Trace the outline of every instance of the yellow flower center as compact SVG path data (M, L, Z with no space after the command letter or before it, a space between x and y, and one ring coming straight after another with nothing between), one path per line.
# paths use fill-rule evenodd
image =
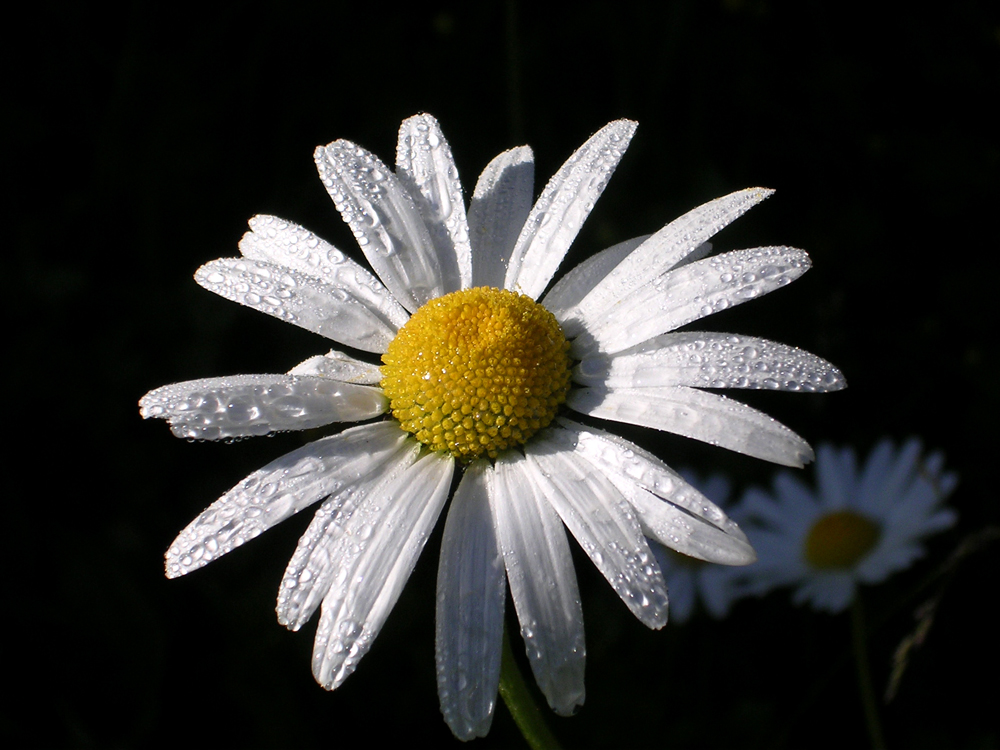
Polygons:
M571 366L568 342L553 315L530 298L511 291L482 287L452 293L432 300L416 311L384 352L381 386L401 427L435 451L445 451L468 461L485 454L494 459L501 450L523 444L531 435L548 425L565 399L570 384Z
M856 564L875 547L880 535L880 527L870 519L852 511L845 510L829 514L821 518L814 524L807 537L805 545L805 559L812 567L820 569L848 569Z

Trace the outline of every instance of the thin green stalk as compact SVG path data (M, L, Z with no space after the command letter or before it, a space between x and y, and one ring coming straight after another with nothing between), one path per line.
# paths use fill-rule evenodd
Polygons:
M860 592L856 592L853 600L851 612L853 648L860 692L865 712L866 722L870 740L873 750L885 750L885 744L879 715L879 711L872 682L868 658L865 619L861 601Z
M543 715L534 698L515 661L506 626L503 635L499 692L504 702L529 746L534 750L560 750L560 745L544 721Z

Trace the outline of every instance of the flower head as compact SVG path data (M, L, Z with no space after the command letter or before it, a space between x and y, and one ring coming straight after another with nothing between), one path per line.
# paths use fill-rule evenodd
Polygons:
M786 465L800 466L813 456L807 442L767 416L705 389L730 387L822 391L844 387L838 370L809 353L756 338L713 333L671 333L675 328L785 285L809 268L806 253L789 247L765 247L706 257L710 236L771 194L762 188L739 191L694 209L656 233L611 247L574 268L542 296L635 131L635 123L620 119L597 132L561 167L532 206L533 156L526 146L502 153L486 166L467 211L451 151L434 117L418 114L401 126L395 173L368 151L341 139L315 151L319 175L372 267L374 275L304 228L270 216L255 216L239 246L243 257L216 260L199 269L195 280L211 291L364 352L382 355L382 365L335 350L307 360L283 375L251 375L190 381L150 391L140 402L142 416L165 418L177 436L199 439L230 438L391 416L306 444L249 476L193 520L166 552L167 576L178 577L201 567L311 504L321 504L285 571L277 606L279 621L295 631L320 608L313 658L313 675L328 690L341 684L369 648L395 602L451 491L453 473L462 472L445 524L438 574L436 651L441 708L452 731L463 740L487 733L497 692L504 604L509 585L534 676L554 711L569 715L584 701L585 635L567 528L633 613L652 629L667 621L667 590L646 536L699 559L737 566L754 560L754 552L734 522L666 465L621 437L567 419L565 411L671 431Z
M940 507L957 483L957 475L943 471L943 454L935 453L921 460L921 443L913 438L897 449L889 439L882 440L872 451L860 472L854 449L820 445L816 463L817 485L814 490L784 471L775 478L773 495L757 489L749 490L734 513L743 522L760 558L746 573L750 589L761 594L781 585L798 586L793 599L798 605L808 601L815 609L838 612L850 605L857 585L879 583L923 555L922 538L952 526L957 516L953 509Z

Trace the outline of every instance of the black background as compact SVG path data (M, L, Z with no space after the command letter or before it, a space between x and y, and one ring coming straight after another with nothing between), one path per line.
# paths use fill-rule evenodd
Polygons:
M5 673L16 694L0 703L0 735L20 746L131 747L339 747L362 741L454 743L437 707L433 658L433 612L438 530L372 651L344 686L330 695L315 685L308 670L313 625L293 635L276 624L273 608L279 579L310 514L294 518L209 568L176 582L162 577L162 552L180 528L240 478L303 441L297 434L225 444L188 444L139 419L136 401L152 387L180 380L235 373L279 372L328 346L317 337L228 302L195 286L190 275L205 261L233 254L250 215L268 212L303 224L361 259L316 176L311 149L343 136L393 162L397 124L418 111L436 115L451 143L468 196L481 168L501 150L529 142L536 154L538 188L584 139L613 118L638 119L638 135L562 268L614 242L654 230L695 205L745 186L772 186L778 194L715 238L718 249L785 243L809 250L815 268L790 288L716 316L701 327L761 335L811 350L843 368L851 388L833 395L747 394L746 399L810 439L870 448L880 436L921 436L963 479L952 500L961 517L957 527L929 542L929 555L913 569L864 594L875 630L870 643L874 678L885 685L892 651L913 626L912 611L934 588L909 596L967 535L997 522L996 208L1000 175L1000 13L995 3L965 0L928 7L756 1L573 4L571 11L492 0L476 3L421 3L398 12L360 3L34 4L23 22L6 24L4 146L7 339L7 431L17 447L7 464ZM587 704L578 716L549 722L566 747L857 747L867 741L849 650L849 619L791 607L786 592L740 603L724 622L697 615L689 623L652 633L636 622L589 563L578 555L588 645ZM995 545L965 559L948 585L933 628L883 717L890 747L998 748L996 621L990 616L1000 559ZM635 428L624 432L675 466L728 472L738 488L769 481L774 467L695 442ZM502 705L489 736L475 747L511 747L523 742Z

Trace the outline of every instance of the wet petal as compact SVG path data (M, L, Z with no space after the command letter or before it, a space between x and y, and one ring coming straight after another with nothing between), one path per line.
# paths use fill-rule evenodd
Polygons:
M813 452L807 442L772 418L746 405L719 395L681 386L666 386L654 388L632 389L611 389L596 387L571 390L566 405L579 412L606 419L649 427L685 436L786 466L800 467L813 459Z
M637 123L626 120L619 120L608 124L581 146L549 181L526 221L512 253L503 288L519 292L535 299L544 291L588 215L607 184L635 131Z
M828 362L801 349L754 337L697 331L664 334L616 355L596 354L586 358L574 369L574 381L582 384L637 388L659 386L682 385L703 388L735 388L817 392L835 391L846 387L846 380L838 369Z
M490 509L486 476L491 469L487 461L479 460L468 466L452 501L444 529L437 578L436 647L437 679L442 714L455 736L463 740L485 736L490 728L499 685L501 647L506 589L506 575Z
M454 465L453 458L430 452L403 472L377 497L368 497L344 524L343 535L348 540L338 558L340 569L324 601L313 649L313 673L318 683L328 690L335 689L351 674L376 637L407 580L448 496Z
M402 124L399 132L396 161L398 179L409 191L429 231L442 271L444 292L448 293L470 287L472 278L472 256L462 188L450 146L446 140L436 119L427 113L406 119Z
M167 420L174 435L188 439L213 440L262 435L279 431L310 429L336 422L359 421L380 415L388 409L388 400L378 388L341 382L321 377L284 375L242 375L187 381L162 387L149 392L138 402L143 418L161 418Z
M667 273L724 227L772 194L773 190L762 188L752 188L736 192L701 205L668 224L649 238L615 268L580 303L577 308L567 313L567 336L577 336L582 330L596 327L614 307L630 298L635 291Z
M428 301L445 293L445 275L430 235L410 194L399 182L394 174L373 154L349 141L339 140L315 150L314 158L321 178L343 219L349 226L372 267L396 299L412 313Z
M541 300L541 304L554 315L561 324L567 319L567 311L571 310L626 256L649 237L642 236L619 243L595 254L580 263L559 279ZM576 331L571 335L576 335L580 331Z
M513 248L531 210L534 184L534 158L530 147L522 146L500 154L489 163L479 178L473 194L468 214L468 219L473 250L473 287L486 286L502 289Z
M276 608L278 622L294 631L306 623L325 597L337 576L347 576L348 570L342 563L352 555L354 546L368 545L372 526L352 521L356 513L372 515L371 504L380 502L389 486L417 460L421 446L398 429L398 425L387 422L402 437L366 465L350 467L353 472L339 471L328 497L318 509L306 531L300 539L283 575Z
M668 273L633 291L629 297L620 301L606 317L591 326L573 342L573 353L578 360L597 350L606 353L618 352L698 319L761 296L791 282L809 269L810 261L803 251L787 247L764 247L726 253L689 264Z
M395 330L405 324L409 316L378 279L335 247L299 225L268 215L258 215L249 220L250 232L245 233L238 246L244 257L285 267L313 277L336 289L344 289L376 311Z
M755 560L755 555L744 533L723 511L657 458L629 441L616 435L560 418L558 423L575 436L576 453L594 465L635 508L646 535L679 552L708 561L730 565L744 565Z
M369 295L356 286L333 286L301 273L269 262L236 258L215 260L202 266L195 274L195 281L206 289L226 298L346 345L372 352L383 352L399 330L392 312L373 307L365 298Z
M537 683L553 710L562 715L570 715L585 701L584 679L585 649L582 610L571 553L562 522L536 484L523 456L509 451L497 460L494 473L488 479L490 505L506 567L509 584L531 667Z
M536 469L535 481L580 545L636 617L648 627L658 629L667 622L667 592L659 567L652 556L632 507L594 465L575 453L575 441L571 432L555 428L526 447L526 456Z
M290 370L288 375L309 375L329 378L349 383L364 384L378 384L382 378L379 366L371 363L356 359L336 350L332 350L326 354L314 356L304 361Z
M201 567L259 535L264 531L338 489L348 477L378 470L384 460L399 451L407 436L392 423L382 423L360 426L312 443L285 455L250 475L215 502L186 527L171 545L166 555L166 573L169 578L178 577Z

